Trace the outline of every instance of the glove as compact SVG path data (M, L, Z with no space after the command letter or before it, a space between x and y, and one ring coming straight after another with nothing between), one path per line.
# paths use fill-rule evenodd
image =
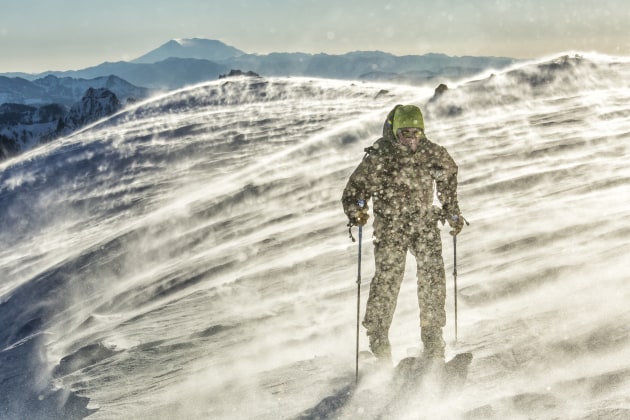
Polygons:
M368 211L369 207L366 202L361 199L359 205L356 209L353 216L350 221L352 225L362 226L366 224L369 217Z
M369 218L369 213L368 215L367 210L366 208L356 211L354 218L354 224L361 226L362 226L366 224Z
M449 233L453 236L455 236L459 234L463 228L464 224L464 220L463 216L460 215L462 214L453 214L455 215L450 215L447 219L447 220L449 224L452 229Z

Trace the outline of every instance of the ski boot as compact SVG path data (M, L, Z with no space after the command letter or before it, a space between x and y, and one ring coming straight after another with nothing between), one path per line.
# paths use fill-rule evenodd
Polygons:
M382 365L391 367L392 364L391 347L387 334L378 333L374 332L368 332L370 350Z
M422 358L428 372L439 373L443 372L445 367L445 341L443 340L441 327L423 327L421 330L421 338L423 343L424 349Z

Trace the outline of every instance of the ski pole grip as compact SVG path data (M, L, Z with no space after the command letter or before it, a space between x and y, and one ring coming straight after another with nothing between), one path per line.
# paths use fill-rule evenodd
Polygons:
M354 225L353 221L351 221L346 225L348 226L349 238L353 241L351 242L355 242L355 238L354 237L352 234L352 228ZM357 204L362 210L365 206L365 200L361 199L360 198L357 202ZM361 226L359 226L359 231L361 235Z

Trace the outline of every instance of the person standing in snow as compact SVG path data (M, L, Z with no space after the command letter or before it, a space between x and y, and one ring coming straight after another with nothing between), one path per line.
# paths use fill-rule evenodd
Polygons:
M446 280L438 221L446 219L452 229L451 235L459 235L464 223L457 200L457 166L445 148L432 142L425 137L423 116L419 108L413 105L397 105L388 115L384 124L382 137L366 150L366 155L350 177L343 192L342 204L351 226L365 225L369 217L367 203L362 208L359 204L372 199L374 218L374 240L375 274L371 283L365 316L362 323L368 333L370 350L377 358L391 362L391 348L388 336L404 274L407 251L411 252L417 262L417 291L420 310L421 339L423 343L425 358L443 360L445 347L442 330L446 322L445 306ZM433 205L435 192L442 208Z

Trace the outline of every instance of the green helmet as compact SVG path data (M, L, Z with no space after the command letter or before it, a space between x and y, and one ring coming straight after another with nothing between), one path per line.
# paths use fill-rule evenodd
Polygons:
M394 136L396 136L396 133L399 128L419 128L424 131L424 123L422 114L420 110L417 106L413 105L403 105L396 108L393 119L392 128Z

